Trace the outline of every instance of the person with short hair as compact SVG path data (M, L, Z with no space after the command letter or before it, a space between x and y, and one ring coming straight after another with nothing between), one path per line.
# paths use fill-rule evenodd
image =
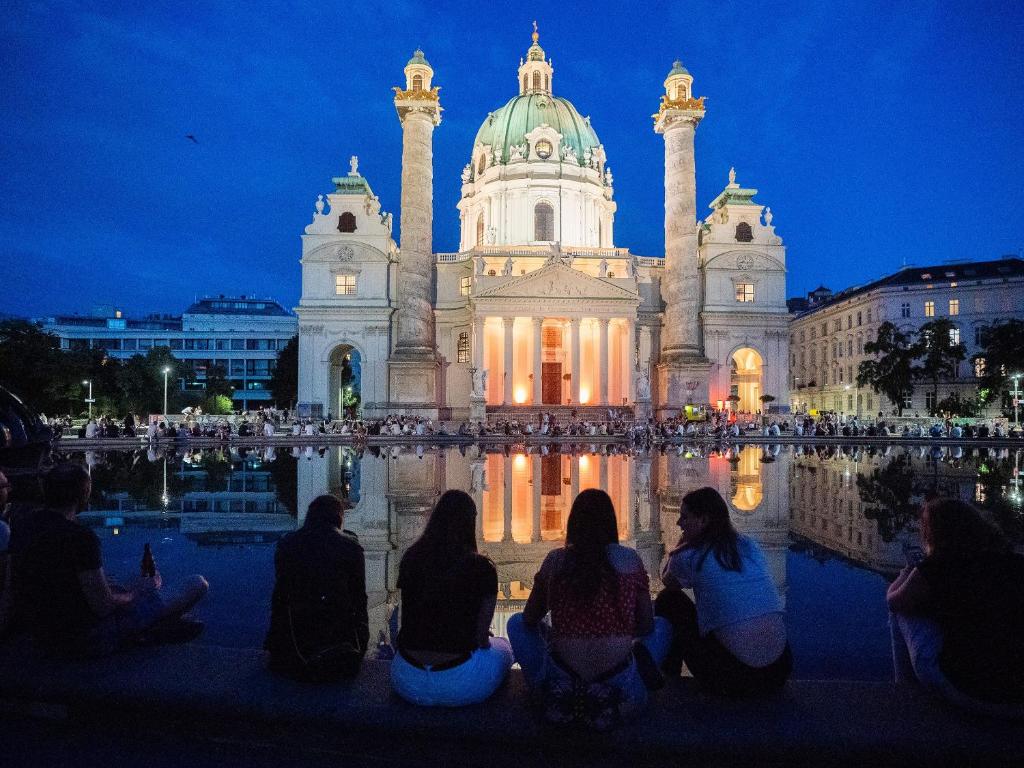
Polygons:
M272 598L270 624L264 645L270 656L269 666L273 671L310 682L327 682L354 676L360 668L369 638L364 552L355 535L343 529L345 502L333 495L324 494L311 501L303 526L280 539L275 552L275 581Z
M887 590L893 645L894 676L897 683L916 682L952 703L983 714L1006 715L1024 718L1024 556L1013 552L1006 538L971 505L958 499L932 498L922 506L920 522L924 558L916 566L908 564Z
M490 697L506 677L513 661L512 650L507 639L490 637L489 630L497 602L497 572L493 562L477 552L475 523L477 512L473 498L463 491L449 489L439 499L421 536L406 552L399 565L398 587L401 591L401 624L398 636L398 651L391 663L392 688L403 698L416 705L452 707L478 703Z
M91 478L84 466L67 462L54 467L42 478L44 506L12 530L12 549L17 541L17 558L13 575L14 615L46 650L76 656L107 655L139 641L188 641L202 632L202 623L181 619L208 592L208 583L200 576L190 577L181 593L166 601L161 597L162 579L158 571L151 577L139 577L131 587L123 588L109 581L104 571L100 542L93 531L77 522L76 517L87 506L91 491Z
M761 549L752 538L738 533L732 524L726 502L714 488L706 487L687 493L682 500L678 524L682 533L679 545L671 551L661 576L666 588L655 599L655 613L669 620L674 628L674 642L664 666L665 672L678 677L684 661L700 687L708 692L734 696L763 694L782 687L792 671L792 657L783 620L783 605ZM695 599L691 600L682 589L692 587Z

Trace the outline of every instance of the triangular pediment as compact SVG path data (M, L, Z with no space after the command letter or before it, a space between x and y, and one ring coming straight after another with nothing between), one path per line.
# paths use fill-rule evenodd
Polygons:
M638 291L622 287L609 280L593 277L563 264L550 264L528 274L509 278L504 282L475 294L474 299L497 298L529 298L614 299L630 301L638 301Z

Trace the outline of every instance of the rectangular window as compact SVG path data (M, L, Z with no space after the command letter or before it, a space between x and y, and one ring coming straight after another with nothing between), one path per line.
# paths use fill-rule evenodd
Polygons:
M925 392L925 404L926 408L929 412L933 412L935 408L937 400L936 399L936 393L932 391Z
M911 314L911 308L910 303L906 302L901 304L901 318L910 318Z
M196 349L196 339L184 339L184 349L188 351L192 351Z
M228 339L215 339L215 346L216 350L221 351L225 351L229 349L230 345Z
M862 312L858 311L857 314L857 319L856 323L858 327L862 325Z
M847 410L851 412L853 411L853 395L848 395L847 400Z
M906 393L903 399L903 408L907 409L912 408L912 394ZM868 406L870 410L871 407L871 400L869 396Z
M955 327L949 329L949 333L950 345L953 346L960 344L960 329Z
M848 356L853 356L853 341L852 339L848 339L847 346L847 352Z
M183 339L169 339L169 348L172 350L176 350L180 351L183 347Z
M925 317L935 317L935 305L934 301L924 301L924 313Z
M239 359L234 359L230 361L230 376L244 376L245 372L245 360Z
M852 316L848 315L846 319L847 321L847 329L850 329L852 326Z
M974 366L975 377L980 378L984 375L985 371L985 359L980 357L975 359Z
M127 350L135 350L137 347L137 340L133 338L123 339L122 349Z
M954 316L959 314L959 299L949 299L949 315Z
M747 283L736 283L736 302L749 303L754 302L754 288L753 284Z
M356 275L339 274L335 276L335 289L336 295L356 295Z
M469 332L460 332L458 336L457 345L457 362L462 363L466 363L470 362L470 345Z
M469 296L471 293L471 289L472 279L470 276L460 277L460 295L465 296Z
M974 343L977 347L982 345L983 330L983 326L976 326L974 329Z
M870 324L872 321L872 310L868 309L870 310L867 310L867 322Z
M230 349L234 351L238 351L245 350L246 346L246 339L230 339Z
M143 351L153 349L153 339L141 338L138 341L138 349Z

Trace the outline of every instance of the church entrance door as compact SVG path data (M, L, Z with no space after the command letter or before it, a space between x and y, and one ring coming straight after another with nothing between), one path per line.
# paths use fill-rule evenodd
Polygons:
M561 404L562 384L562 363L554 363L544 362L542 365L542 400L543 404L551 404L556 405Z

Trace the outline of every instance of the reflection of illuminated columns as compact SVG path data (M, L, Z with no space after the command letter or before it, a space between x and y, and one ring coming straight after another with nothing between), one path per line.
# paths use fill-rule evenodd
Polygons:
M580 318L572 318L570 321L571 345L571 376L572 382L571 399L574 404L580 404L581 352L580 334L581 322Z
M504 332L503 352L504 358L504 387L503 402L507 405L513 403L513 328L514 318L508 317L503 317L502 320Z
M504 467L503 478L503 532L502 541L508 542L512 540L512 461L510 457L505 457L503 463Z
M579 465L583 455L575 456L570 456L570 462L571 498L570 503L575 500L580 491L580 476Z
M542 476L541 457L538 455L533 455L532 460L533 496L532 517L531 542L538 542L541 538L541 517L542 495Z
M481 317L474 317L473 322L473 347L472 351L473 359L472 365L477 371L481 371L485 365L484 348L484 334L485 318Z
M608 489L608 456L602 453L599 458L599 488L607 494Z
M609 360L608 349L608 336L609 318L598 318L599 332L598 357L598 369L599 373L598 377L599 385L595 400L596 404L604 404L608 402L608 364Z
M532 317L533 332L533 405L540 405L542 401L542 328L543 318Z
M635 326L635 321L630 318L625 320L623 324L624 338L624 356L623 369L626 383L623 391L630 404L634 403L636 398L635 381L635 349L636 345Z

